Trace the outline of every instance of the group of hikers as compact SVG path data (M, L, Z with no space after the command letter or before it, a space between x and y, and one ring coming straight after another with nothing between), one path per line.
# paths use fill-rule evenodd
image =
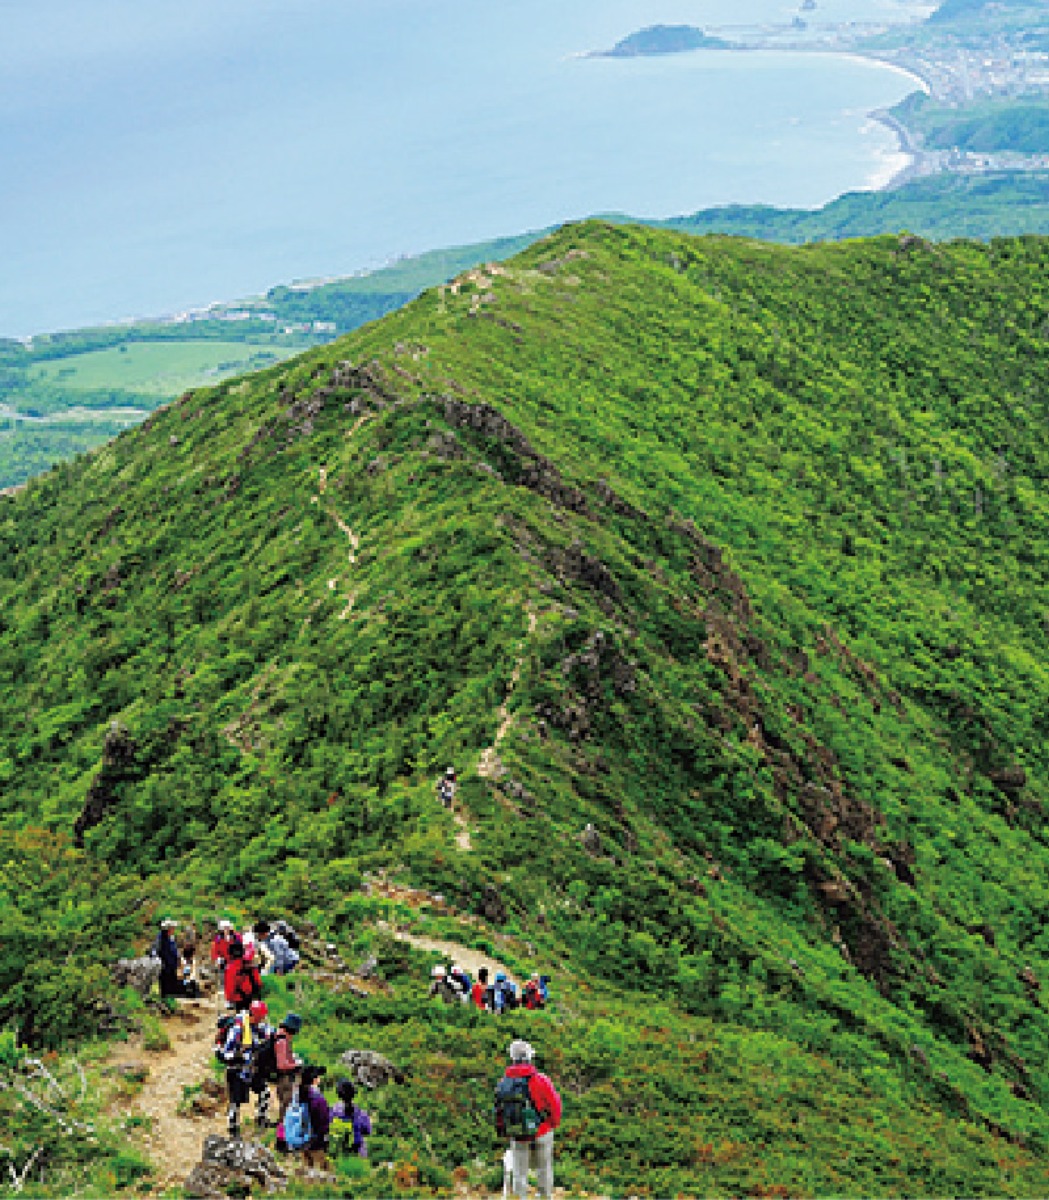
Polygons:
M479 1009L499 1014L521 1008L532 1010L544 1008L549 1000L550 976L533 973L520 990L504 971L497 971L491 983L488 967L479 967L477 980L473 981L467 971L457 963L447 967L437 964L431 971L430 997L438 997L448 1003L472 1004Z
M253 1000L246 1008L219 1016L215 1048L216 1058L225 1066L228 1103L228 1133L231 1138L240 1138L240 1108L256 1096L256 1126L261 1130L276 1125L276 1147L279 1152L301 1151L307 1166L327 1170L329 1151L367 1156L366 1138L371 1132L370 1114L355 1104L356 1087L348 1077L335 1082L336 1104L330 1105L324 1093L326 1068L305 1063L295 1054L293 1040L302 1027L302 1019L296 1012L288 1012L275 1028L268 1023L268 1008L263 1000ZM270 1085L274 1083L278 1108L275 1122L271 1116Z
M369 1113L355 1103L357 1088L349 1077L334 1082L335 1103L329 1103L325 1067L306 1063L295 1052L294 1039L303 1027L302 1016L291 1010L274 1026L269 1021L269 1009L262 997L262 976L289 973L301 961L295 931L284 922L260 922L240 933L229 920L219 920L209 956L221 982L226 1011L218 1017L213 1054L225 1069L228 1135L241 1137L241 1109L255 1097L255 1124L260 1130L275 1127L278 1152L301 1152L306 1167L330 1170L329 1154L367 1156L367 1139L373 1131ZM494 1119L497 1134L510 1140L504 1159L504 1193L527 1197L529 1169L536 1170L539 1195L552 1197L554 1132L561 1122L562 1101L551 1080L533 1067L534 1049L528 1042L516 1038L509 1046L510 1064L495 1090ZM489 983L489 971L482 967L475 982L459 964L434 967L430 994L455 1003L471 1003L482 1010L501 1014L515 1008L539 1009L548 1002L549 977L532 974L520 991L502 970ZM163 919L151 954L160 961L161 995L195 997L200 992L196 969L196 938L192 935L180 951L175 938L176 921ZM276 1114L272 1113L271 1085L276 1096Z
M284 975L293 970L300 960L297 935L287 922L279 921L272 926L264 920L240 933L230 920L220 920L210 948L210 957L214 969L220 973L223 992L229 1004L261 998L261 976L267 974ZM160 923L158 935L149 953L160 962L159 988L162 997L197 997L200 993L196 959L197 944L195 932L179 947L174 932L179 923L166 917Z
M367 1157L366 1137L372 1132L369 1114L354 1103L356 1088L351 1080L343 1077L335 1083L336 1104L330 1105L325 1094L325 1067L305 1063L295 1054L293 1040L303 1027L301 1015L289 1011L275 1027L268 1023L268 1007L262 998L262 973L285 974L294 969L300 958L293 931L287 925L258 922L252 929L250 938L237 932L230 921L220 921L211 948L211 959L222 973L226 1005L233 1010L219 1016L214 1055L226 1068L229 1137L240 1137L240 1108L256 1096L256 1125L260 1130L275 1125L278 1152L302 1151L306 1166L326 1170L328 1150ZM274 1084L278 1109L275 1123L270 1117L270 1085Z

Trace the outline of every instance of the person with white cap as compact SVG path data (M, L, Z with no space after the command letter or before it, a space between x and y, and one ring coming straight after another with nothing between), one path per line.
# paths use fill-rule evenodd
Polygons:
M457 987L449 980L446 968L439 964L432 967L431 974L432 980L428 994L429 997L438 997L446 1003L456 1003L459 999L459 993Z
M454 767L448 767L436 785L437 795L443 806L449 809L453 808L457 785L457 775Z
M241 942L240 936L236 931L231 920L221 918L217 923L217 929L211 945L210 954L212 961L221 972L225 967L230 957L229 949L232 944Z
M510 1064L496 1089L495 1113L497 1133L510 1138L514 1195L524 1200L528 1192L528 1174L530 1167L536 1169L539 1193L542 1197L551 1198L553 1190L553 1174L554 1132L561 1122L562 1110L561 1098L549 1077L537 1071L533 1064L534 1049L528 1042L518 1039L509 1045Z

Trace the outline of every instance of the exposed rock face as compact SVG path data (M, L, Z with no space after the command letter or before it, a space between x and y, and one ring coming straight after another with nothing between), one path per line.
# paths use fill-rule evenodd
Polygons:
M161 967L160 960L149 956L135 959L121 959L111 967L112 978L118 986L134 988L144 998L148 996L153 987L159 980Z
M341 1055L340 1061L348 1067L351 1079L357 1084L370 1088L374 1088L390 1082L404 1083L404 1073L388 1059L375 1051L351 1049Z
M269 1193L286 1189L287 1176L271 1152L258 1143L210 1135L204 1142L202 1161L193 1170L184 1185L185 1195L203 1200L227 1200L230 1195L246 1194L258 1186Z
M115 720L110 725L104 741L101 771L94 778L88 790L83 809L74 825L74 844L81 849L84 844L84 834L103 820L107 811L119 801L117 787L134 774L136 745L125 726Z
M445 418L456 428L472 430L498 451L496 466L502 475L512 483L529 489L549 500L558 507L589 516L587 501L580 490L567 484L553 463L535 450L522 432L489 404L470 404L450 398L444 398Z
M506 924L507 916L506 908L495 885L490 883L485 886L480 908L480 915L492 923L498 925Z

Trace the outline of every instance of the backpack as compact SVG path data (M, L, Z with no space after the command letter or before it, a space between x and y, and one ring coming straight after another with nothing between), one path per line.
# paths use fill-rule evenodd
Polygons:
M300 938L294 929L287 922L283 921L276 922L275 931L283 936L292 950L296 951L300 951Z
M290 1150L304 1149L312 1139L312 1128L307 1104L301 1099L300 1091L297 1086L293 1092L292 1099L285 1114L283 1123L284 1129L284 1140Z
M256 1078L262 1082L268 1082L277 1078L277 1071L275 1047L276 1033L271 1033L259 1041L253 1059Z
M232 1026L237 1024L236 1018L228 1016L219 1018L213 1049L215 1060L227 1068L233 1065L225 1056L225 1046ZM236 1058L240 1058L241 1045L238 1041Z
M529 1085L531 1076L513 1077L504 1076L495 1088L495 1107L494 1114L496 1130L499 1136L517 1139L534 1138L543 1120L533 1101Z
M545 1004L540 985L530 982L524 987L523 998L524 1008L531 1010L541 1008Z
M255 1000L261 998L261 980L258 968L241 959L241 964L238 969L235 978L235 995L245 1001Z

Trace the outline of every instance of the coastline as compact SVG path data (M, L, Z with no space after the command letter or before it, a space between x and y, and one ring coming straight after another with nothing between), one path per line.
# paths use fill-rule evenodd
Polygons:
M910 131L889 109L873 109L867 114L869 118L890 130L896 137L898 155L906 160L903 165L896 167L885 180L877 183L867 190L888 192L921 175L924 156L920 148L915 144ZM932 88L928 81L916 71L885 58L855 50L848 51L816 48L809 50L795 48L801 53L828 54L877 68L887 69L914 82L917 89L926 95L932 95Z

